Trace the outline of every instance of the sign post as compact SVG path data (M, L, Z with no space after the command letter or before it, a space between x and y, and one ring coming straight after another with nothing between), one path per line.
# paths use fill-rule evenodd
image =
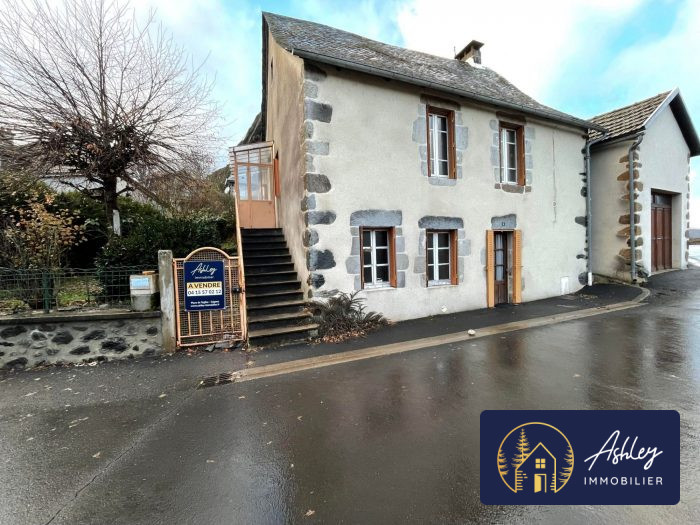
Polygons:
M222 310L226 307L224 288L224 260L214 261L184 261L185 311L193 311Z

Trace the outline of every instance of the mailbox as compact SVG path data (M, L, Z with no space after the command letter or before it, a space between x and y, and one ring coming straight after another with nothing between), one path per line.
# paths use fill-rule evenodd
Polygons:
M130 275L130 292L132 309L136 311L147 311L157 308L158 298L158 291L157 274L152 271L147 271L140 274Z

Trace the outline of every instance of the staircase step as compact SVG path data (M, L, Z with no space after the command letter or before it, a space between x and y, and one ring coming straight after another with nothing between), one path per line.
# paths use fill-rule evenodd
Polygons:
M289 255L289 251L287 247L273 247L257 248L259 247L251 248L247 248L244 243L243 252L244 259L251 257L259 257L273 255Z
M251 263L244 259L244 268L246 279L250 276L268 273L283 272L295 272L293 263L289 262L275 263L265 263L261 264Z
M259 228L257 229L241 229L241 236L244 238L257 237L269 235L273 235L284 236L282 228Z
M303 324L309 324L312 314L307 311L299 311L287 313L253 316L248 318L249 331L255 331L274 328L289 327L294 327Z
M272 264L292 262L291 255L287 253L287 254L258 255L244 256L244 264L245 266L249 265L253 266L259 264Z
M252 293L253 296L268 293L288 291L301 291L301 282L295 279L295 280L280 281L264 283L246 283L246 290L250 297Z
M251 345L257 346L289 343L291 342L303 340L312 336L317 330L319 325L314 323L307 324L290 327L283 327L250 331L248 334Z
M270 234L272 235L259 235L246 237L242 237L242 243L243 247L254 245L263 245L267 243L286 243L285 237L282 235Z
M274 303L282 301L299 300L303 300L303 294L301 290L295 291L269 292L256 294L254 293L246 293L247 307L249 309L254 306Z
M281 300L279 301L272 301L267 303L255 305L247 304L247 311L249 316L260 316L298 312L302 311L308 304L303 300Z
M264 239L259 239L255 237L248 239L243 240L243 250L246 251L246 250L253 251L258 249L273 248L288 248L284 237L279 236L279 241L277 237L270 240L263 238Z
M282 282L297 279L297 272L293 270L288 270L286 271L253 273L246 275L246 282L248 285L255 284L269 284L277 282Z

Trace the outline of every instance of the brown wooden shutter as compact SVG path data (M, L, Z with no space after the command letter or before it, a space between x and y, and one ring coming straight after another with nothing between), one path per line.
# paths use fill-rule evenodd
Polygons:
M518 159L518 185L525 186L526 182L526 169L524 133L524 127L520 126L522 127L517 128L516 139L516 143Z
M521 252L522 248L521 234L521 230L513 230L513 270L512 274L513 286L513 304L519 304L522 302L522 256Z
M494 242L494 230L487 230L486 235L486 260L487 262L486 266L487 294L487 307L495 307L495 265Z
M456 151L455 128L455 114L453 110L448 113L448 148L449 170L449 178L456 179Z
M458 241L457 230L450 230L450 249L451 261L450 259L451 272L450 276L452 285L458 285Z
M364 280L364 247L363 243L364 235L364 230L361 226L359 229L359 238L360 260L360 281L361 289L364 289L365 285Z
M281 189L279 169L279 158L277 155L274 159L273 167L273 171L274 187L275 196L279 198L281 194Z
M389 255L390 285L392 287L397 287L396 257L396 249L395 232L395 228L391 228L388 232L389 244Z
M431 147L430 124L430 106L426 105L426 143L427 165L427 169L428 177L432 176L431 169L432 171L431 154Z

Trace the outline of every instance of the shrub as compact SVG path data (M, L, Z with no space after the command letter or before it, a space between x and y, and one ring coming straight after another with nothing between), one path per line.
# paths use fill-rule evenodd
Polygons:
M315 321L319 324L319 337L326 342L339 342L354 337L364 336L370 331L387 324L387 320L382 314L371 311L366 311L363 298L357 297L358 292L348 293L340 292L325 302L316 301L313 305Z
M168 217L160 216L141 217L138 223L132 225L127 236L111 237L96 259L97 267L157 265L157 250L167 249L172 250L175 257L183 257L195 249L206 246L219 247L230 225L224 218L201 215L185 217Z
M11 208L5 218L0 237L0 245L5 258L13 268L57 268L63 265L66 253L72 248L85 240L83 233L84 227L78 223L76 214L66 209L53 207L52 195L35 195L30 197L21 205Z

